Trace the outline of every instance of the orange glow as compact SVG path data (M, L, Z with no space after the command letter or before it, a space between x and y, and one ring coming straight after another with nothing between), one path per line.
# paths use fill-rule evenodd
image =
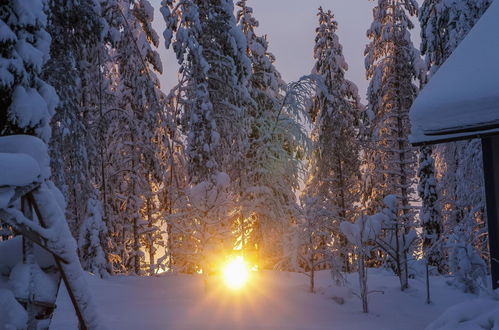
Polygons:
M245 286L248 281L250 277L250 268L247 263L242 256L236 256L227 262L224 266L222 272L223 280L227 287L233 290L238 290Z

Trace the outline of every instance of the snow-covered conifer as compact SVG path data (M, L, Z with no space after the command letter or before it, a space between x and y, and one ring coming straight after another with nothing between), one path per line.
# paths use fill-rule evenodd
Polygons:
M286 85L274 65L275 57L269 50L269 43L266 36L259 36L255 31L259 23L253 15L253 9L247 5L245 1L238 1L237 19L239 27L243 32L247 40L247 54L253 68L248 88L252 101L247 107L250 127L249 136L249 147L246 154L246 161L241 184L245 191L239 202L243 217L238 225L242 234L241 244L253 252L257 245L261 262L260 267L272 267L282 256L282 244L286 228L297 215L298 207L294 191L298 185L299 164L295 157L300 138L303 134L300 126L284 108Z
M244 157L248 147L247 133L249 124L246 114L246 106L249 102L249 95L247 85L251 69L246 53L246 41L241 31L236 25L232 0L221 0L209 2L201 1L167 1L162 2L162 12L168 27L164 34L167 48L172 45L181 66L180 71L182 75L181 82L178 87L181 92L178 102L182 105L182 130L186 137L186 151L188 162L188 181L192 188L208 185L207 192L219 186L215 179L223 175L230 177L230 192L234 199L242 195L240 178L244 165ZM225 217L220 217L220 212L212 209L211 214L219 219L196 217L202 228L209 231L200 234L214 237L231 235L227 231ZM193 224L188 231L196 234L196 229ZM195 241L196 237L189 237L188 240ZM214 225L218 220L218 228ZM226 241L227 237L219 240ZM205 239L202 244L207 244ZM176 32L174 37L172 31Z
M374 20L367 34L371 41L365 50L367 75L370 80L368 91L368 113L371 120L370 125L371 141L365 154L370 162L370 185L367 195L368 203L372 209L379 209L381 200L388 195L396 195L399 204L396 222L399 233L392 233L396 237L405 235L414 224L414 210L411 204L411 200L414 193L416 154L408 141L410 127L408 115L409 109L419 89L414 84L414 79L423 79L424 71L424 65L412 43L409 31L414 27L409 17L417 14L418 6L414 0L407 1L397 0L393 1L379 0L373 11ZM406 287L408 281L402 281L402 290ZM401 274L402 269L397 269L396 273ZM404 264L408 258L403 258ZM401 265L404 269L407 265Z
M443 250L443 243L442 239L443 231L443 227L437 190L437 185L435 175L434 161L432 157L432 149L429 145L421 148L419 163L419 171L418 176L419 178L418 193L422 201L422 205L419 215L422 227L423 253L428 265L434 266L438 268L440 272L443 272L445 267L445 256Z
M322 81L316 92L310 112L314 122L313 134L312 138L315 144L310 163L310 176L306 185L304 203L308 221L315 223L310 225L320 232L328 233L327 237L320 235L324 246L329 246L333 251L329 252L342 258L342 265L334 264L333 267L338 267L344 271L349 269L347 242L339 229L339 224L344 221L352 221L355 216L355 204L358 200L360 188L359 181L359 145L357 138L358 132L357 125L360 107L357 87L344 77L348 67L344 58L341 44L336 33L338 26L331 11L326 12L320 7L318 12L319 24L315 40L314 55L316 61L312 73ZM310 205L307 201L314 201Z
M80 226L78 240L78 248L81 261L83 268L101 277L106 277L111 273L103 247L104 245L104 236L108 233L107 228L103 220L102 207L97 199L89 199L87 203L86 215L87 217Z

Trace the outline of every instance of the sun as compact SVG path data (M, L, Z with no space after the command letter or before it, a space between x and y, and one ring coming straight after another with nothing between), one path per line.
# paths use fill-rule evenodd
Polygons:
M250 272L249 268L247 264L242 256L238 256L229 260L225 265L222 272L223 279L228 288L235 290L240 289L248 282L250 276Z

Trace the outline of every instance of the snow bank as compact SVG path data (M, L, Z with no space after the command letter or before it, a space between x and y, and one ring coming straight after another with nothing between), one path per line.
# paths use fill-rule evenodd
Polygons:
M27 318L27 313L24 309L16 300L13 295L11 291L4 289L0 288L0 330L8 330L25 329L26 327L28 316Z
M499 329L499 301L490 299L480 298L459 304L448 309L436 320L429 325L425 330L457 330L480 329L488 329L495 330Z
M496 35L499 28L499 1L494 1L489 8L464 40L427 84L413 104L410 114L412 127L411 143L441 139L442 137L424 135L433 131L444 131L459 128L472 128L478 125L492 124L499 124L499 63L496 58L499 51L499 39ZM469 135L464 133L445 136L454 137ZM499 129L494 129L490 131L499 131Z
M26 264L18 263L12 270L9 279L9 286L16 298L28 300L30 297L35 301L50 303L54 303L57 295L57 282L49 275L42 271L39 265L35 264Z
M4 241L0 241L0 275L8 275L11 271L22 258L22 236L18 236L11 239ZM34 259L37 264L42 268L46 268L54 264L53 256L45 250L36 245L34 247Z
M24 186L37 181L40 174L40 168L37 162L31 157L25 154L0 153L0 186Z
M48 147L42 140L34 136L26 135L12 135L10 136L4 136L0 137L0 153L11 154L23 154L27 155L37 162L39 169L40 179L47 179L51 176L50 163L50 159L48 153ZM22 165L23 166L29 166L33 167L32 161L21 157L17 161L25 160L29 161L31 165ZM2 186L3 172L0 172L0 184ZM22 164L18 163L20 167Z

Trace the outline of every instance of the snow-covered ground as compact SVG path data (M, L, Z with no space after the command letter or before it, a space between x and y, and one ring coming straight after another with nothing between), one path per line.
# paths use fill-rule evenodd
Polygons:
M345 330L368 329L398 330L423 329L449 307L475 297L460 292L445 283L445 278L431 278L433 304L425 305L424 281L412 280L410 290L400 292L398 278L382 270L369 270L369 290L382 292L371 293L369 301L370 314L362 314L360 300L346 290L328 287L331 283L328 271L318 272L317 294L308 293L308 278L301 274L267 271L257 274L245 290L237 293L230 292L214 282L210 291L205 292L202 277L194 275L167 275L159 277L113 277L103 280L93 276L89 277L89 284L104 322L111 330L220 329L337 329ZM77 329L69 299L63 290L57 302L58 307L50 330L70 330ZM358 289L356 273L348 276L349 286ZM344 303L340 305L341 299L332 299L333 295L344 299Z

